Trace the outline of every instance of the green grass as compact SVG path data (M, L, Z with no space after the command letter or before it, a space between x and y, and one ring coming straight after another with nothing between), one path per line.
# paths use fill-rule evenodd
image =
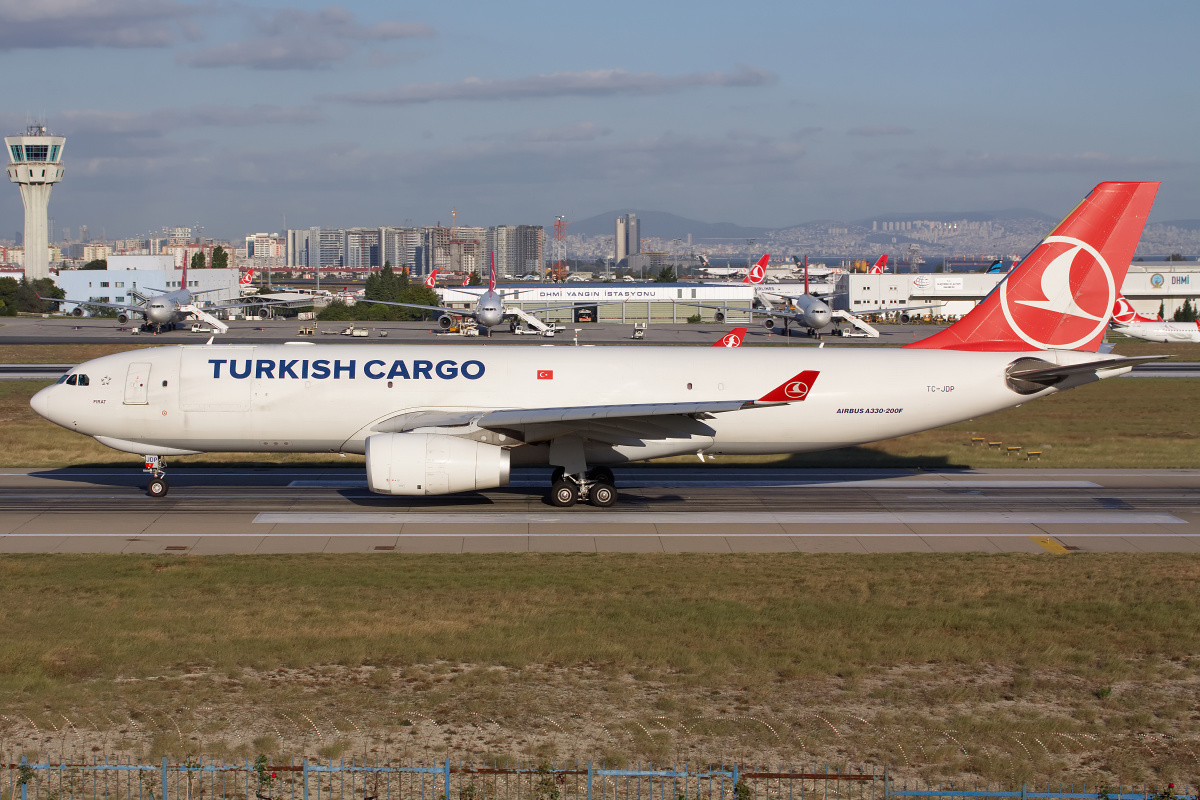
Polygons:
M549 555L388 555L365 556L148 557L138 556L0 556L0 760L32 752L54 759L322 755L343 758L558 758L710 762L891 764L897 777L926 779L1180 781L1190 773L1200 728L1192 709L1200 680L1200 601L1190 589L1200 577L1200 560L1191 555Z
M910 663L1006 663L1077 669L1102 675L1104 660L1179 659L1200 651L1200 599L1178 590L1200 580L1200 560L1177 556L1075 556L1063 559L1017 556L757 556L531 555L478 556L320 556L148 558L128 556L11 556L0 558L0 607L5 608L5 634L0 640L0 689L17 690L49 680L146 675L194 664L215 668L451 662L507 665L594 663L756 681Z

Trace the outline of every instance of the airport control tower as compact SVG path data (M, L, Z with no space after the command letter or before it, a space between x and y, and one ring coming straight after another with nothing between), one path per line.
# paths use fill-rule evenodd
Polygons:
M44 125L28 126L24 135L5 137L5 143L11 160L8 169L10 181L19 185L25 209L24 246L24 273L29 280L49 277L48 220L48 204L52 186L63 178L64 170L61 160L66 137L48 135Z

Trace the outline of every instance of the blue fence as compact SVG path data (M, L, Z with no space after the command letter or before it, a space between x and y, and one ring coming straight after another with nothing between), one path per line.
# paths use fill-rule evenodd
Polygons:
M1200 800L1192 789L1137 787L1059 787L1058 791L998 786L972 789L949 787L912 788L894 780L886 769L864 768L806 770L780 766L774 770L740 766L655 768L648 766L617 768L593 763L477 766L451 762L372 765L353 763L269 763L263 758L254 761L141 764L0 764L0 800L291 800L892 800L896 798L952 798L1032 800Z

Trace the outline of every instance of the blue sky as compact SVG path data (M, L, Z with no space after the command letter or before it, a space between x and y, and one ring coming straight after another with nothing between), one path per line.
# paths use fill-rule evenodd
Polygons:
M825 218L849 220L888 214L1028 207L1060 218L1100 180L1164 180L1152 220L1200 219L1200 107L1194 51L1200 4L1186 2L707 2L608 2L574 6L558 2L322 3L207 0L0 0L0 61L5 73L0 129L16 134L31 115L67 137L66 178L53 192L50 209L57 226L130 237L167 225L203 224L210 235L229 237L288 227L449 223L453 207L460 225L551 224L558 213L577 220L621 207L660 210L706 221L777 227ZM23 212L15 186L0 194L0 238L22 226Z

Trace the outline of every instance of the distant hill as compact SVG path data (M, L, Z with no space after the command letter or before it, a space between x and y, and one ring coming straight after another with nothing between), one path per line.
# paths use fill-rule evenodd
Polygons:
M1059 219L1035 210L1023 208L1014 208L1002 210L979 212L935 212L908 214L883 214L856 222L869 228L874 221L887 222L906 222L919 220L950 221L986 222L1001 219L1030 219L1057 222Z
M771 229L740 226L732 223L709 223L689 219L665 212L628 209L607 212L582 220L572 221L568 230L570 234L590 236L613 236L617 217L632 212L639 220L640 233L643 239L653 237L669 240L677 238L685 240L690 233L694 242L712 239L735 239L758 238L767 234Z
M1169 227L1173 227L1186 230L1200 230L1200 220L1192 219L1182 220L1166 221L1149 224L1153 225L1155 224Z

